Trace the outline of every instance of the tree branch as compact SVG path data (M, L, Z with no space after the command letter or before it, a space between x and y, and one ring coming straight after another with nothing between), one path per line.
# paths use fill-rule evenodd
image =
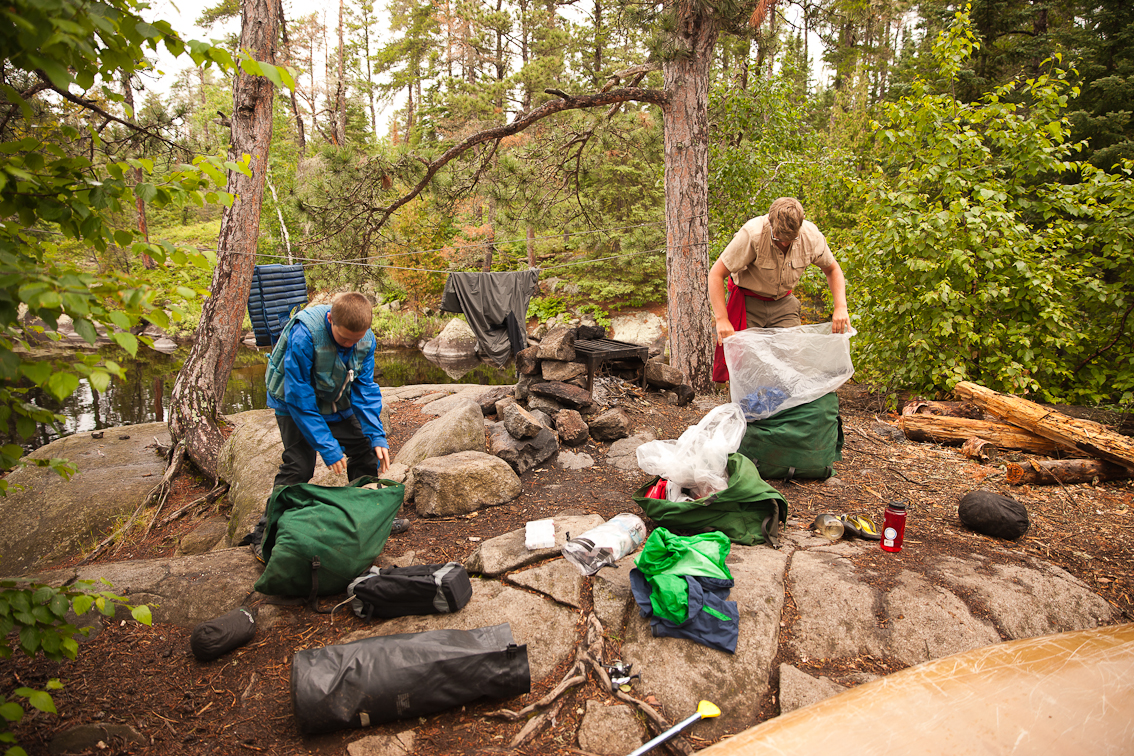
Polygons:
M37 69L35 73L47 86L50 90L55 92L68 101L103 117L108 123L112 122L122 125L135 132L143 134L166 145L173 150L183 150L185 149L161 135L116 116L104 110L94 103L83 99L53 85L45 74Z
M574 96L561 95L567 99L553 100L517 118L512 123L473 134L460 143L452 147L436 159L427 164L425 175L411 191L381 211L381 216L377 222L376 229L382 228L395 211L415 198L422 192L441 168L466 151L482 143L500 139L522 131L540 120L565 110L594 108L630 101L646 102L665 107L668 101L667 95L659 90L635 88L624 88L590 95Z

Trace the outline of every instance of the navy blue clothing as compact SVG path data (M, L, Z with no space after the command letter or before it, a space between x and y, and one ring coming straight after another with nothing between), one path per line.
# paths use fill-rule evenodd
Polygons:
M374 347L372 346L351 386L351 408L324 416L319 411L312 381L314 350L312 338L307 326L297 320L289 332L284 361L284 397L282 401L268 394L267 405L275 410L277 416L285 415L294 420L306 442L319 453L326 465L333 465L345 456L329 425L356 418L362 432L369 440L372 447L389 447L380 417L382 406L381 392L374 380ZM355 346L345 348L340 346L338 352L344 364L348 364ZM331 324L325 322L324 326L331 332Z
M652 633L656 637L669 637L684 638L718 650L735 653L739 634L739 615L736 602L726 600L735 581L725 579L696 576L685 576L688 587L688 612L686 622L678 624L654 615L650 598L653 588L641 570L635 568L630 571L630 582L633 595L643 617L650 617ZM712 612L727 618L723 619Z

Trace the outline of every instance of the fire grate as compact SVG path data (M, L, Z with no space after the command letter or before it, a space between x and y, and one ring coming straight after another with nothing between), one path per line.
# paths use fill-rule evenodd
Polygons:
M593 391L593 381L596 368L605 362L622 360L637 361L641 363L641 385L645 389L646 381L645 365L648 359L649 351L648 347L604 338L579 340L574 343L576 354L576 359L587 366L587 392Z

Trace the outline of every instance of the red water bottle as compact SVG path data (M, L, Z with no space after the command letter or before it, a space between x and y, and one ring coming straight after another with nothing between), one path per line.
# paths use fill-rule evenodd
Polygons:
M883 530L881 540L881 549L890 552L900 552L903 540L907 514L906 511L907 503L899 501L894 501L889 503L884 512Z

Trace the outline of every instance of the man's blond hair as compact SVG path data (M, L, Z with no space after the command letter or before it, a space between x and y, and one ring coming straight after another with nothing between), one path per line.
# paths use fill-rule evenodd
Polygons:
M330 315L333 323L344 330L354 333L359 333L370 329L373 319L373 308L368 298L363 294L356 292L344 292L335 296L332 302Z
M794 197L782 197L777 199L772 203L768 212L768 217L773 236L781 240L793 240L798 236L804 217L804 210L802 204Z

